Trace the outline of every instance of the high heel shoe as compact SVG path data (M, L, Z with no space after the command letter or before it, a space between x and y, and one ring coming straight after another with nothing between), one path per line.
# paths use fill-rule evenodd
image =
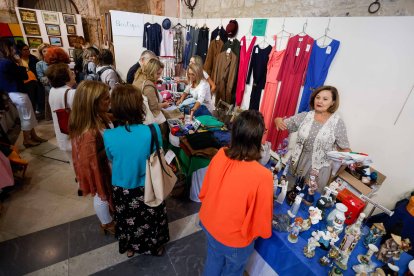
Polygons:
M113 221L107 224L101 224L100 227L101 229L104 233L106 236L109 232L109 234L115 235L115 225L116 225L115 221Z

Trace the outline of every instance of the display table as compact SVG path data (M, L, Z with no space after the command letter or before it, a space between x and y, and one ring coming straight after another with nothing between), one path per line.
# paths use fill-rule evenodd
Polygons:
M300 233L297 243L293 244L288 241L288 232L278 232L273 229L271 238L267 239L257 239L255 243L255 248L256 252L252 255L250 260L246 269L250 275L302 275L327 275L332 268L328 266L323 266L319 264L319 259L323 256L327 255L328 252L317 247L314 258L307 258L303 253L303 249L307 244L307 240L311 235L312 231L325 229L325 222L321 221L320 223L312 227L308 230ZM363 236L359 241L352 253L349 259L348 266L348 270L343 272L343 275L356 275L352 268L353 265L359 264L357 257L360 254L366 254L367 250L362 243ZM407 268L409 261L414 258L410 255L402 253L400 260L396 261L396 265L400 268L400 276L404 273ZM274 211L275 214L282 214L287 212L291 208L285 203L281 205L275 202ZM308 218L308 207L302 203L298 215L305 219ZM374 255L371 260L378 266L382 266L383 262L378 261ZM261 264L263 260L272 268L275 273L268 271L268 266ZM336 244L338 246L345 232L342 232L340 239ZM258 263L261 265L256 265Z

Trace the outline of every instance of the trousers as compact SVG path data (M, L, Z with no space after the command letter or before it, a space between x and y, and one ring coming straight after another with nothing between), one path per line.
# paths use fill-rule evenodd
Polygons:
M207 249L207 259L204 268L203 276L218 276L222 275L229 276L242 276L244 269L249 257L254 249L254 242L247 246L242 248L236 248L227 246L223 244L218 241L206 230L204 226L200 222L200 224L206 235L208 244Z
M111 222L112 222L113 219L112 218L109 211L109 203L106 201L101 200L101 198L96 194L95 193L94 200L94 208L97 215L102 225L103 224L107 224Z

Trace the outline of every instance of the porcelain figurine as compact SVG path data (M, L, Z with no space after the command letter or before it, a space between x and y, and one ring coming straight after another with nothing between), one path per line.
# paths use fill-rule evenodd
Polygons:
M378 247L373 244L369 244L368 246L368 250L366 254L364 255L361 254L357 256L358 261L362 264L370 264L371 262L371 258L374 253L378 252Z
M339 258L335 262L338 266L339 267L344 270L347 270L347 265L349 258L350 255L361 237L361 231L363 219L365 218L365 214L361 213L355 223L351 225L346 227L345 231L345 235L339 247L340 253L341 253Z
M309 176L308 187L307 193L305 197L304 198L304 203L308 205L312 205L314 201L314 195L315 193L318 188L318 182L317 182L319 171L314 169L312 169Z
M391 238L387 240L381 245L380 249L376 255L377 259L385 263L391 262L393 258L400 250L400 248L402 244L401 237L397 235L393 234L391 234Z
M304 220L300 217L296 217L298 218L295 218L294 223L291 224L288 237L289 242L294 243L296 243L298 239L299 234L301 229L301 225L303 221Z
M404 252L410 251L409 250L412 248L411 245L410 241L407 237L405 240L404 238L401 242L400 250L395 254L394 254L393 258L394 260L398 260L400 259L400 255Z
M298 195L297 195L291 208L288 212L287 212L290 217L293 218L295 217L298 211L301 204L303 198L303 194L302 193Z
M328 226L326 231L317 231L317 233L316 237L318 241L321 245L321 248L325 250L328 250L331 245L332 245L339 240L339 238L337 234L334 230L333 227L330 227Z
M312 225L318 224L321 219L322 221L322 212L318 207L314 207L312 206L310 207L309 208L309 217L311 220Z
M316 232L312 232L312 236L308 239L308 243L307 244L304 248L303 251L304 255L308 258L310 258L314 257L315 253L316 246L317 247L321 246L320 245L316 238L317 233Z
M378 240L380 238L386 233L385 230L383 223L374 223L371 227L368 234L365 237L363 241L364 246L367 247L368 247L369 244L376 244L376 243Z
M288 183L285 176L281 176L280 182L278 186L279 188L280 186L281 190L276 199L277 202L281 204L283 204L284 201L287 193Z

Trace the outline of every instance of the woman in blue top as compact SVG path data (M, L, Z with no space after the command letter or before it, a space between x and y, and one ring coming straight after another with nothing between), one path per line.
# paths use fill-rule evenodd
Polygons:
M103 136L107 157L112 163L113 204L114 204L116 225L116 235L119 241L119 252L122 254L126 252L128 257L132 257L135 252L142 254L148 254L160 256L164 253L164 244L169 241L169 234L166 207L164 202L157 207L150 207L144 204L144 190L146 170L146 160L155 149L150 149L151 139L151 133L149 127L143 124L145 111L143 109L143 96L133 85L115 85L111 97L111 108L114 116L119 124L117 128L105 130ZM162 143L161 134L158 124L154 124L160 144Z

